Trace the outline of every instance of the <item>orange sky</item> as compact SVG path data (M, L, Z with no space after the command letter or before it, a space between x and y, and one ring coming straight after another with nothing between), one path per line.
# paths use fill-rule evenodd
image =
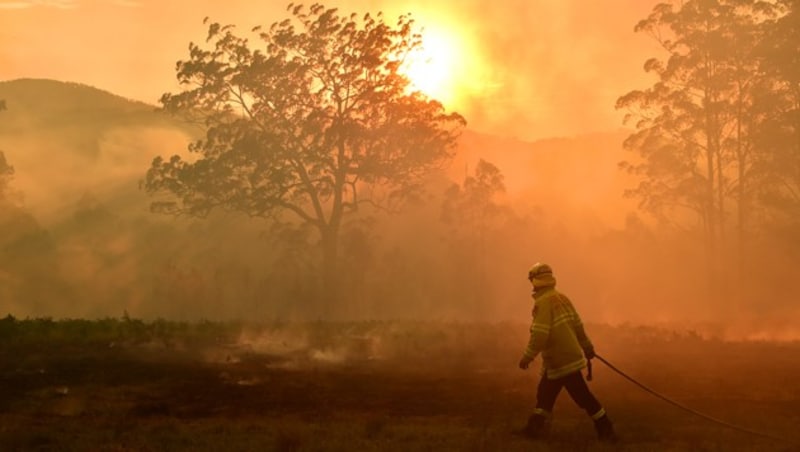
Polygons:
M483 82L471 87L452 108L465 115L472 129L528 139L621 128L621 114L612 108L617 97L630 90L646 86L649 80L641 68L646 58L657 55L655 46L646 36L633 33L634 24L650 12L655 0L514 0L491 3L480 0L450 1L342 0L325 3L347 12L384 12L391 24L399 14L411 12L420 25L455 30L465 42L469 41L470 57L479 63L461 66L461 72L479 72ZM206 15L219 22L236 24L244 31L258 24L267 25L286 17L284 2L251 0L0 0L0 80L28 77L57 79L84 83L154 104L163 92L176 90L174 63L186 57L188 42L204 40L206 28L201 22Z

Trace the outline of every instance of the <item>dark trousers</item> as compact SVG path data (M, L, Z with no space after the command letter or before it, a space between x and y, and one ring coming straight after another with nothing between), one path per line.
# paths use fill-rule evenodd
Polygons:
M586 411L589 416L593 416L599 413L602 407L589 389L581 372L579 371L557 379L548 379L545 374L541 377L537 391L537 412L545 411L547 414L552 413L555 402L562 388L566 388L567 392L577 405Z

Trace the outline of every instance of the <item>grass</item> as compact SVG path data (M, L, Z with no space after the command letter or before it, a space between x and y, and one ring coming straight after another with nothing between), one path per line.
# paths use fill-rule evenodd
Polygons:
M88 320L16 319L10 316L0 320L0 450L113 451L343 451L455 451L646 450L661 451L796 450L794 445L751 436L707 422L657 400L596 363L592 389L611 414L623 441L614 447L597 443L590 420L562 393L556 407L551 436L546 442L531 442L509 434L524 423L535 401L536 372L516 370L516 361L526 339L526 325L428 322L284 323L249 325L243 323L147 321L128 318ZM636 378L691 407L743 426L792 439L798 437L800 386L792 376L800 375L800 345L795 343L730 343L689 334L660 334L660 330L596 325L588 327L599 353Z

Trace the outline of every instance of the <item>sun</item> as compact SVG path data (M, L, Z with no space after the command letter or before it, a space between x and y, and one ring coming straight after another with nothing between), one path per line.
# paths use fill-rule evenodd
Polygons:
M488 86L485 68L481 63L478 50L469 38L456 27L448 26L444 23L427 22L419 32L421 39L421 45L409 55L400 69L401 73L407 77L410 83L409 90L418 91L450 108L457 108L459 104L469 97L478 94Z
M459 43L452 34L448 34L440 30L426 28L421 33L421 46L410 55L400 71L410 80L410 90L419 91L431 98L438 100L444 104L452 103L457 96L455 82L457 78L459 67L464 58L463 51Z

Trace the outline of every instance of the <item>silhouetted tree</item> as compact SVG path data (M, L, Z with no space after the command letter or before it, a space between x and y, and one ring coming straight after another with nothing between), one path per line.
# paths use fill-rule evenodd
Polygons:
M58 298L60 303L67 303L71 301L69 288L62 281L59 274L56 245L50 233L41 227L33 215L12 199L0 199L0 297L6 305L9 311L22 312L41 315L51 305L53 299ZM0 157L0 164L5 162Z
M499 194L505 192L504 177L498 168L493 164L481 159L474 170L474 174L466 176L462 185L454 184L446 191L442 209L442 220L451 227L452 234L451 239L456 247L454 254L458 264L467 268L457 273L459 280L470 281L466 285L470 295L476 297L476 302L484 301L487 295L486 276L487 242L495 242L494 238L488 237L492 231L503 218L508 209L497 203L495 198Z
M323 252L323 284L329 299L334 297L340 226L344 216L365 203L388 209L418 190L422 176L448 158L464 120L459 114L446 112L441 104L409 89L409 81L398 71L404 59L421 44L410 17L400 16L395 28L384 23L382 15L340 16L337 11L315 4L309 8L289 4L292 18L271 25L266 31L255 27L260 46L234 34L234 26L210 23L207 41L210 49L191 43L189 60L177 63L177 78L187 89L178 94L166 94L160 99L166 111L190 114L205 125L206 136L189 147L197 158L156 158L147 174L144 187L150 192L167 191L179 199L153 202L154 211L202 216L219 207L265 218L288 212L318 231Z
M499 169L491 163L481 159L476 166L473 175L466 175L462 185L454 184L446 191L442 212L442 217L445 222L452 225L479 231L485 231L488 222L498 214L501 208L494 200L496 195L505 191L504 178Z
M9 165L3 152L0 150L0 200L6 200L8 195L8 191L10 182L14 174L14 170L13 166Z
M780 14L776 19L765 23L765 35L760 47L761 69L764 76L759 87L759 98L754 107L764 118L756 137L757 144L765 151L759 156L760 171L759 175L762 179L762 196L771 212L780 216L781 221L796 224L800 221L800 0L782 0L777 2Z
M754 135L762 120L752 108L761 74L758 67L757 49L764 32L763 23L777 13L772 4L755 0L691 0L658 4L648 18L638 23L635 30L647 32L657 40L668 54L666 60L652 58L645 63L645 70L658 76L657 82L649 89L632 91L618 99L617 107L630 110L625 120L635 120L636 130L625 142L625 147L638 153L640 158L634 163L624 162L622 167L642 177L641 184L627 193L639 198L643 208L665 220L672 220L681 210L695 213L702 227L711 276L717 271L713 261L719 260L729 224L734 220L740 250L749 218L756 210L752 194L761 178L756 177Z

